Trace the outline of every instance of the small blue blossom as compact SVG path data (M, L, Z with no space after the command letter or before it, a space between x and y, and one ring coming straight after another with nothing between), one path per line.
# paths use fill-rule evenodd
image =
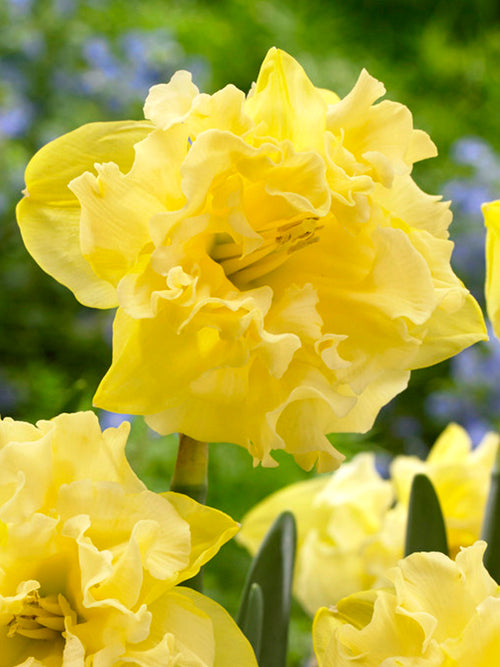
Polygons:
M458 164L471 165L469 166L477 167L482 163L489 160L492 152L490 146L483 140L477 137L464 137L464 138L457 140L452 147L452 159Z
M449 391L440 390L431 393L425 400L426 408L427 412L439 422L446 423L456 419L456 416L461 414L463 407L463 398Z
M61 16L68 17L74 14L76 10L77 6L77 0L53 0L53 11Z
M8 4L10 9L14 12L19 14L23 14L28 12L31 10L35 0L8 0Z
M12 138L22 136L27 131L31 124L33 117L33 113L31 107L26 103L20 100L18 104L12 107L0 108L0 136Z
M492 187L488 184L472 180L460 179L448 181L443 188L444 198L452 200L454 208L459 212L466 215L477 216L481 216L481 204L492 199L494 194Z
M15 388L8 381L2 371L0 369L0 414L7 414L14 409L18 401L18 393Z
M133 415L110 412L103 410L99 410L99 420L102 430L109 428L115 428L119 426L127 420L130 424L134 418Z

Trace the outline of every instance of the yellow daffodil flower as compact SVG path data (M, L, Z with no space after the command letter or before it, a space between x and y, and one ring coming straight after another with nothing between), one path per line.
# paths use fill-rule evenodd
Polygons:
M407 507L412 483L415 474L424 473L429 477L435 487L445 519L447 531L450 555L454 556L461 546L468 546L479 538L489 489L491 473L498 448L499 436L495 433L488 433L477 447L473 448L471 440L465 429L457 424L450 424L435 442L425 462L415 457L397 456L391 467L391 478L393 482L397 501Z
M456 424L450 424L436 441L426 461L407 456L399 456L392 462L390 480L384 480L377 471L374 453L359 454L331 475L317 477L286 487L261 502L244 517L237 539L254 555L274 519L285 510L292 511L297 521L298 540L294 587L294 595L311 616L321 606L333 605L344 596L374 586L403 555L409 497L413 477L418 473L425 473L433 482L443 510L451 555L455 555L462 546L469 546L479 538L499 438L496 434L488 433L478 447L474 448L466 431Z
M494 331L497 337L500 337L500 200L484 204L482 208L484 216L487 232L486 239L486 280L485 291L488 315L492 323Z
M392 101L377 102L386 89L364 70L350 93L341 100L332 92L314 87L299 64L284 51L270 49L248 96L230 84L211 96L199 92L187 71L176 72L169 83L153 86L144 105L146 120L88 124L42 147L27 167L25 196L16 210L22 235L29 252L50 275L69 287L84 305L101 308L116 307L112 364L96 392L94 404L111 411L145 415L150 426L160 433L181 432L201 441L229 441L248 448L256 464L275 465L271 450L285 449L307 470L317 463L319 472L335 469L342 458L324 435L331 432L364 432L370 428L381 407L407 386L411 370L439 362L486 336L480 308L450 268L452 244L447 235L451 217L448 205L420 190L411 177L413 163L437 154L426 133L414 129L410 110Z
M388 574L389 584L386 588L358 593L342 599L334 609L323 608L318 611L313 625L314 645L319 667L350 667L354 664L364 667L392 666L417 667L491 667L500 661L500 588L483 566L482 557L487 543L478 542L460 551L454 560L436 552L412 554L403 560Z
M180 667L257 667L252 649L228 614L215 602L180 584L195 574L237 530L237 525L229 516L175 493L158 494L148 491L131 469L124 454L129 424L101 431L94 413L65 414L33 425L8 419L0 420L0 667L83 667L87 666L114 667L121 665Z

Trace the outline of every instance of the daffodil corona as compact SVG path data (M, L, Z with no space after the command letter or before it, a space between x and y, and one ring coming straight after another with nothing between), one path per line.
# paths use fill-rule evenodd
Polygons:
M219 605L199 593L178 584L194 575L237 530L237 525L229 516L175 493L156 494L147 490L131 469L124 455L128 424L101 432L96 416L89 412L63 415L33 425L8 419L0 420L0 667L116 667L123 665L178 667L257 667L253 651L231 618Z
M449 267L452 245L447 236L451 216L448 205L421 191L411 178L412 163L437 154L426 133L414 129L409 109L392 101L376 102L386 90L364 70L350 93L342 100L330 91L314 87L299 64L285 52L272 48L266 56L256 82L247 96L231 84L212 95L200 94L187 71L177 72L168 84L153 86L145 103L145 122L96 123L84 126L43 147L27 167L25 197L18 206L18 219L27 249L47 272L69 287L84 305L102 308L119 307L115 316L112 364L96 392L95 404L108 410L145 415L149 425L160 433L181 432L201 441L227 441L247 447L256 462L274 466L271 450L286 449L307 470L317 463L319 471L336 468L341 458L324 435L332 432L369 430L381 407L406 387L411 370L437 363L486 336L479 307Z

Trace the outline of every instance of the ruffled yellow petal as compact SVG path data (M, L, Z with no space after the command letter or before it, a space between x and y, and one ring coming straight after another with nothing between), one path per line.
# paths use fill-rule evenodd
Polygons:
M199 94L199 90L192 82L192 78L189 72L181 70L175 73L168 84L161 84L153 86L150 90L144 106L144 113L146 118L150 120L161 129L166 130L173 124L184 120L191 107L194 98Z
M429 643L432 626L432 619L406 613L397 608L395 597L380 590L374 602L368 603L374 611L371 617L364 604L359 605L355 595L344 601L345 606L353 600L355 606L351 613L356 614L356 622L360 621L359 614L366 624L358 627L346 623L342 614L342 623L336 622L337 613L323 609L319 611L313 627L315 651L319 667L350 667L353 661L364 667L377 667L384 664L405 667L437 667L442 664L442 653L433 641Z
M237 626L218 606L174 585L196 573L239 528L230 517L176 493L156 494L148 491L132 472L123 454L129 426L100 431L96 415L89 413L62 414L52 420L39 422L35 427L11 420L0 421L0 666L83 667L84 663L109 667L128 663L142 667L183 667L240 664L257 667L250 648Z
M479 445L473 448L471 439L463 428L451 423L434 444L426 461L411 456L398 456L391 463L389 480L382 479L375 466L375 456L371 453L359 454L332 474L291 485L264 499L245 516L237 540L254 555L272 522L282 511L289 510L296 516L298 534L293 593L305 610L312 615L321 606L340 604L339 599L356 591L386 584L387 573L403 555L409 498L413 477L422 472L431 479L439 497L446 525L450 552L454 557L462 547L472 545L480 535L499 438L495 433L488 433Z
M381 478L375 468L375 460L373 454L363 454L342 465L334 475L320 477L292 485L270 496L250 511L242 520L242 528L236 539L254 554L274 519L283 511L288 510L294 514L298 530L297 553L294 582L294 594L306 611L312 615L321 606L334 602L353 591L367 587L373 583L376 571L375 558L371 556L373 562L370 570L370 557L364 557L367 551L377 539L387 512L393 500L390 482Z
M415 553L400 562L399 567L393 574L398 603L405 609L416 610L423 609L435 619L436 625L433 635L437 641L442 642L448 637L455 637L461 634L474 610L482 600L498 591L498 585L489 575L482 564L482 558L486 545L482 541L460 552L454 562L442 554L437 553L425 554Z
M391 574L394 585L346 597L333 610L319 609L313 627L314 645L319 667L346 667L354 662L360 666L397 665L412 667L456 667L468 665L486 666L495 663L498 653L498 626L500 622L499 587L489 576L482 563L485 543L479 543L459 553L455 562L440 553L415 553L401 561Z
M96 166L97 179L92 173L86 172L71 182L70 188L78 198L81 207L80 226L80 241L81 251L97 276L115 286L135 263L144 246L150 243L149 230L149 219L164 208L162 203L141 188L140 184L133 183L133 179L123 175L115 163L111 162ZM128 225L128 216L133 209L141 212L141 216L135 216L135 226ZM102 226L102 218L103 212L108 221L108 225Z
M191 535L192 545L190 552L190 559L188 568L183 571L179 581L193 577L205 563L209 561L219 550L221 546L230 540L239 530L239 524L233 520L227 515L212 508L201 506L186 495L170 492L162 494L177 511L184 521L188 523Z
M464 665L470 665L476 667L490 667L496 663L500 654L500 599L489 597L477 607L476 612L469 621L464 631L460 637L447 640L444 644L444 650L449 657L449 662L444 663L452 667Z
M300 65L288 53L272 47L268 52L263 62L256 82L247 100L246 111L255 123L257 132L266 137L271 137L276 141L291 140L297 150L322 149L326 115L328 106L324 95L311 82Z
M17 216L24 242L29 251L44 270L71 289L79 300L86 305L95 307L108 308L116 305L116 298L111 285L95 276L83 257L80 242L80 209L78 201L67 187L71 180L87 171L93 171L95 163L114 161L124 172L131 168L134 157L134 145L151 131L151 126L144 122L122 122L96 123L86 125L55 140L43 147L29 163L25 174L26 185L25 198L18 204Z

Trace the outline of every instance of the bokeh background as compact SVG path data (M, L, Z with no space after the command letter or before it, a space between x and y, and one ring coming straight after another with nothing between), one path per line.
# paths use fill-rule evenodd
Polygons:
M281 1L277 0L179 0L0 0L0 414L31 421L52 417L62 411L90 408L92 394L110 362L111 314L81 307L67 290L45 275L26 253L17 230L14 207L22 192L24 168L32 154L46 142L86 122L142 117L142 105L150 85L167 81L176 69L190 69L199 88L209 93L231 82L247 92L270 45L284 48L300 61L315 84L346 95L363 67L386 84L387 97L409 105L417 127L427 130L439 148L439 157L416 167L416 180L422 188L451 200L455 218L450 232L455 243L454 268L484 307L484 234L480 203L500 197L500 5L496 0L336 0ZM414 373L408 390L383 410L374 428L366 437L338 436L332 439L348 456L362 449L376 448L382 467L392 452L424 454L446 424L454 419L466 427L477 442L486 430L500 427L500 344L493 338L438 366ZM282 455L279 469L252 469L251 459L243 449L217 444L211 450L209 503L231 513L237 519L263 496L285 484L308 476ZM138 419L133 419L129 453L136 470L154 490L166 490L175 455L175 438L158 438ZM248 558L240 548L230 543L206 570L207 592L235 612ZM290 665L298 665L309 649L309 620L294 608ZM101 413L103 426L120 422L121 416Z

